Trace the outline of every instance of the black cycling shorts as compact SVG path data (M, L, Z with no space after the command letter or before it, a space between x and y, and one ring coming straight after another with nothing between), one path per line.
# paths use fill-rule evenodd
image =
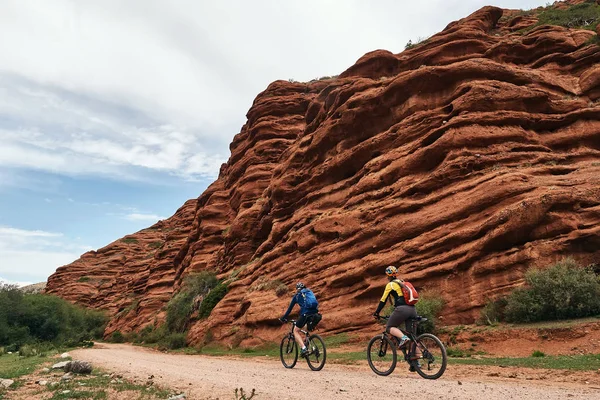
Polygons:
M312 314L303 314L305 315L300 315L300 316L296 322L296 326L301 329L302 328L303 328L305 324L306 324L308 319Z

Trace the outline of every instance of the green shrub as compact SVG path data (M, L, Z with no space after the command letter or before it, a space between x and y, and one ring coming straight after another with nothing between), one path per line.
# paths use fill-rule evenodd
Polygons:
M18 354L23 357L30 357L34 356L38 354L38 352L33 346L26 344L20 347Z
M168 333L167 329L166 324L164 324L156 328L150 326L146 326L140 333L140 341L144 343L151 344L155 344L161 342L165 337Z
M447 356L450 357L459 358L463 358L470 357L470 354L469 354L463 350L457 347L448 347L446 348Z
M87 276L83 276L78 279L78 282L86 282L90 281L91 278Z
M538 25L557 25L569 28L580 28L593 30L600 21L600 7L592 2L588 2L575 5L565 9L548 8L538 15Z
M218 302L224 297L227 292L227 287L224 283L219 283L216 287L212 289L204 299L200 306L198 314L200 318L207 318L210 314Z
M149 247L153 249L157 249L161 247L164 243L165 242L159 241L156 241L149 243L148 246Z
M418 333L431 332L435 332L438 319L438 317L444 306L445 302L442 297L435 293L426 293L420 294L420 298L416 306L417 314L420 316L425 317L429 320L419 324Z
M137 244L138 242L138 240L134 238L125 238L120 240L123 241L121 242L128 244Z
M187 333L170 333L165 336L159 341L159 347L169 349L177 349L181 348L186 347L187 341Z
M531 356L532 357L536 357L536 358L540 357L544 357L546 356L545 353L542 352L538 350L534 350Z
M532 322L546 320L553 320L577 318L598 315L600 311L600 279L591 269L579 267L572 259L566 259L545 269L531 269L527 271L525 277L526 287L514 290L508 297L505 310L506 320L510 322Z
M505 320L504 314L507 303L507 299L504 297L502 297L494 300L488 299L485 305L481 310L479 319L476 322L481 325L494 325L500 322Z
M194 301L195 297L200 295L204 296L200 309L207 300L212 290L219 285L215 273L203 272L202 273L190 275L185 280L179 292L173 296L167 305L167 315L166 322L169 332L184 332L190 317L193 311ZM215 306L213 305L210 310Z
M17 351L22 345L43 342L50 342L58 345L77 344L83 341L102 337L107 318L102 312L86 309L72 304L58 297L44 294L24 294L14 286L0 285L0 345L13 348Z
M114 331L110 337L110 341L114 343L124 343L125 341L125 337L121 332L117 330L118 331Z

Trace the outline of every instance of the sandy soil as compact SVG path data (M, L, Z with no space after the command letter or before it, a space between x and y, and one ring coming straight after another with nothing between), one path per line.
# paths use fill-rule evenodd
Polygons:
M182 391L191 399L234 399L234 390L241 387L248 393L254 388L258 399L381 399L390 397L390 392L409 392L420 398L433 399L542 399L547 400L572 398L600 399L600 374L595 372L576 373L565 371L546 371L521 368L510 368L462 366L450 366L445 375L437 381L427 381L408 371L402 363L391 376L385 377L376 376L366 364L354 366L327 364L321 372L312 372L305 363L299 362L293 370L285 369L278 360L258 358L245 359L220 358L197 355L166 354L148 349L119 344L98 344L92 348L71 352L74 358L88 361L132 379L145 380L152 374L157 384Z

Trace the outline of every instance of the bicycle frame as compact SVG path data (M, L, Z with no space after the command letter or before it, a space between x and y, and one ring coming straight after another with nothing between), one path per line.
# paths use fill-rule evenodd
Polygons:
M410 332L404 329L398 327L399 330L410 339L410 349L407 355L406 348L408 346L402 346L400 349L405 357L405 361L410 361L411 357L413 357L416 351L417 335L416 333L419 321L414 321L415 325L414 329L415 333ZM382 335L391 339L393 343L400 339L388 332L384 328ZM389 315L385 317L379 317L384 320L389 319Z

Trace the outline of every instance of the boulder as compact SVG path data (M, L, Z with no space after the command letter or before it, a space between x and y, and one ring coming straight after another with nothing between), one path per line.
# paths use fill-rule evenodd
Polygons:
M9 388L14 382L14 380L10 379L1 379L0 377L0 388Z
M57 363L53 365L52 365L51 369L64 369L67 365L71 363L71 361L64 361Z
M91 363L83 361L71 361L70 363L65 366L65 371L68 372L72 372L78 374L90 374L92 371L92 367Z

